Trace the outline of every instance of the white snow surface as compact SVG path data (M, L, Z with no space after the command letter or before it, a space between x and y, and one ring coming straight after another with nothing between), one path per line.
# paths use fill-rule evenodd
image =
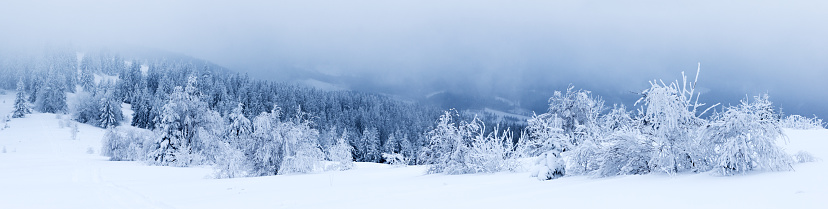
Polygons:
M371 163L357 163L357 168L352 170L310 174L228 179L212 179L210 167L182 168L145 165L140 162L113 162L99 155L103 129L81 124L78 140L70 139L70 128L60 128L54 114L35 113L9 122L10 129L0 130L0 154L0 208L731 208L825 208L828 204L828 164L823 160L795 165L793 172L763 172L731 177L718 177L709 173L669 175L656 174L607 178L594 178L582 176L569 177L548 181L539 181L525 173L506 173L463 175L425 175L425 166L397 167ZM828 130L786 130L790 140L785 146L790 154L804 149L820 159L828 159ZM4 115L11 110L14 92L0 95L0 111ZM95 154L86 153L91 147Z

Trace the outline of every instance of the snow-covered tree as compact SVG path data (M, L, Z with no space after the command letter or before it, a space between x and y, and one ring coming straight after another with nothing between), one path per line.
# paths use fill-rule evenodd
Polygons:
M254 131L250 130L253 128L251 121L245 117L243 113L244 109L244 105L240 103L232 111L228 116L229 123L228 128L228 138L235 139L245 139Z
M112 98L112 93L108 91L100 101L100 122L98 123L101 127L106 128L112 127L120 125L120 123L123 119L123 115L120 106L121 102L116 100Z
M435 128L431 130L426 134L428 138L428 145L424 149L421 158L424 159L426 163L432 165L429 169L428 173L441 173L450 168L448 167L454 167L462 162L457 162L456 156L462 157L462 154L458 155L454 153L459 152L465 152L465 148L462 136L449 111L446 111L439 119Z
M527 121L526 133L524 133L518 143L518 153L523 156L530 157L539 156L544 153L551 151L555 156L559 156L561 152L570 150L573 146L570 141L571 136L565 134L563 127L564 120L553 114L544 113L540 115L535 115Z
M782 171L791 169L792 158L786 154L782 148L777 145L777 140L786 138L775 115L772 104L766 95L754 97L754 101L742 100L739 105L727 108L727 110L714 116L714 120L705 132L705 136L713 146L716 155L714 159L714 169L718 174L726 175L743 174L750 171L759 170Z
M231 178L246 177L250 175L250 167L249 162L242 151L226 143L220 143L220 148L221 152L216 158L216 163L214 166L215 173L214 174L216 178Z
M638 125L638 121L636 121L626 109L626 106L622 105L614 105L612 109L600 117L601 126L604 130L602 131L609 133L616 131L626 131L635 129L639 129Z
M159 99L148 93L146 89L141 89L136 95L137 99L131 103L131 107L133 111L131 125L136 127L150 129L154 128L155 118L158 113L158 109L162 108L157 104Z
M80 69L80 75L79 82L83 90L89 92L94 90L95 88L94 76L93 75L95 71L94 67L92 65L92 59L86 55L81 62Z
M563 160L561 153L572 149L571 136L566 134L563 128L564 120L553 114L545 113L540 115L536 115L527 121L528 124L518 143L517 153L521 156L528 157L537 157L534 167L532 170L531 175L541 180L547 180L557 178L566 174L565 163Z
M148 130L129 127L118 127L116 128L108 128L102 140L101 155L109 157L111 161L127 161L146 160L152 144L155 137L154 133Z
M574 86L569 86L565 93L556 91L549 100L549 109L547 113L536 115L527 121L526 136L521 137L518 150L521 155L538 158L532 175L544 180L556 178L565 175L567 171L578 173L587 173L598 168L596 160L599 147L597 140L605 133L600 115L604 108L603 100L592 95L591 91L581 90L574 91Z
M485 128L483 122L476 118L469 122L463 121L455 123L450 112L446 111L439 119L435 128L426 134L429 139L429 143L422 154L425 158L427 163L431 164L428 170L429 173L462 174L487 172L488 173L500 171L508 169L512 167L507 161L510 156L511 146L507 141L512 136L508 134L498 135L497 130L488 136L484 135Z
M699 170L700 162L704 160L693 155L694 151L694 140L698 131L706 121L698 117L717 105L712 106L700 114L697 114L697 108L705 105L698 103L699 93L694 92L698 81L698 71L697 69L696 81L688 83L687 78L682 71L683 84L676 81L666 85L663 81L650 81L651 87L642 92L642 97L635 103L643 105L639 110L642 122L642 133L650 137L654 146L653 155L649 163L651 169L673 174L677 172Z
M573 91L574 86L569 86L566 92L555 91L549 101L549 105L548 114L554 115L563 120L561 128L565 134L570 136L570 142L573 146L577 146L583 141L595 138L595 135L601 134L599 131L599 115L604 109L603 100L597 97L593 96L591 92L586 90L581 90Z
M357 155L363 156L362 160L366 162L379 162L381 158L380 141L378 130L375 128L366 128L359 139L357 147L361 148L360 149Z
M252 140L243 149L245 154L249 156L251 163L251 175L258 176L277 175L280 168L284 151L283 148L284 140L281 133L282 124L280 120L281 110L278 106L274 105L270 112L265 112L254 118L253 123L253 129Z
M278 173L280 174L303 173L315 172L319 166L320 161L324 160L324 153L319 148L318 139L319 135L318 131L310 127L311 123L306 117L305 113L298 111L299 113L290 121L283 124L282 135L284 140L283 147L284 154L282 160Z
M328 149L327 154L327 159L331 161L336 162L336 166L332 166L335 167L327 170L345 170L350 169L354 167L352 152L353 148L347 141L347 137L348 133L347 130L344 130L341 136L336 138L336 143Z
M165 165L188 166L188 165L202 163L198 161L204 160L201 155L202 148L206 146L198 140L197 135L199 130L214 130L218 125L223 123L217 113L208 109L206 103L200 100L199 94L198 90L194 87L197 81L196 78L191 76L188 80L188 84L186 88L176 87L167 102L163 107L156 130L160 132L152 158L155 163Z
M14 109L12 115L13 118L20 118L25 117L26 114L30 114L31 110L28 105L26 100L24 88L25 88L22 79L18 81L16 91L17 91L14 104Z
M65 85L65 80L58 75L49 75L47 82L43 84L37 92L37 97L35 103L36 108L41 112L50 113L58 113L66 111L68 107L66 99L66 92L64 91Z

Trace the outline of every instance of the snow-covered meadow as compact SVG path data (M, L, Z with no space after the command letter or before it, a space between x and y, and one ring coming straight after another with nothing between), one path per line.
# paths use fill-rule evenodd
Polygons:
M630 175L605 178L595 178L584 176L570 176L548 181L539 181L527 172L459 175L426 174L427 166L398 167L373 163L356 163L356 169L308 174L226 179L211 179L213 171L210 167L195 167L183 168L147 165L141 162L116 162L100 155L101 142L105 129L78 123L78 135L74 141L71 136L71 129L55 114L35 113L8 121L8 127L0 131L0 208L551 208L821 208L828 205L828 183L828 164L823 160L793 165L794 172L763 172L724 177L709 173L668 175L664 174ZM791 155L803 149L819 159L828 159L828 130L786 130L788 141L782 144ZM13 91L0 96L0 111L4 114L12 111Z

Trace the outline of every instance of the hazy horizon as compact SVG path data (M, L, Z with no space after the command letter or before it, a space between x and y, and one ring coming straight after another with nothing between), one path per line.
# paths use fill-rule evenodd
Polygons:
M768 93L777 106L792 114L828 116L828 96L821 92L828 89L828 38L828 28L822 26L828 17L828 3L819 1L773 2L737 1L733 2L699 1L684 3L641 1L623 3L588 1L331 1L278 1L274 2L236 1L229 2L167 1L116 2L98 1L33 1L6 3L0 10L0 44L9 47L26 47L55 42L66 42L81 46L137 46L178 53L209 61L263 79L287 81L325 75L353 89L397 94L411 97L441 90L451 90L470 94L507 97L514 100L525 100L528 95L547 98L552 90L562 90L569 84L596 92L611 103L620 102L630 105L635 96L628 92L643 90L652 79L676 80L684 70L691 78L695 73L697 64L701 62L700 89L704 89L703 100L734 104L746 96ZM527 104L537 109L546 104Z

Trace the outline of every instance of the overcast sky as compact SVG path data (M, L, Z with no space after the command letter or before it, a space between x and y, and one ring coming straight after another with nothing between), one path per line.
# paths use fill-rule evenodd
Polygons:
M147 47L179 53L211 61L231 69L274 80L288 80L299 71L370 79L370 86L403 89L415 94L442 89L461 89L480 93L516 97L534 91L544 93L571 84L609 95L642 90L650 79L679 80L681 70L694 75L698 62L703 66L699 86L708 90L707 95L725 103L734 103L746 95L769 92L772 100L784 107L788 113L828 115L828 2L824 1L633 1L457 1L418 0L316 1L43 1L31 0L0 3L0 42L6 46L27 46L51 42L71 42L77 45L123 45Z

